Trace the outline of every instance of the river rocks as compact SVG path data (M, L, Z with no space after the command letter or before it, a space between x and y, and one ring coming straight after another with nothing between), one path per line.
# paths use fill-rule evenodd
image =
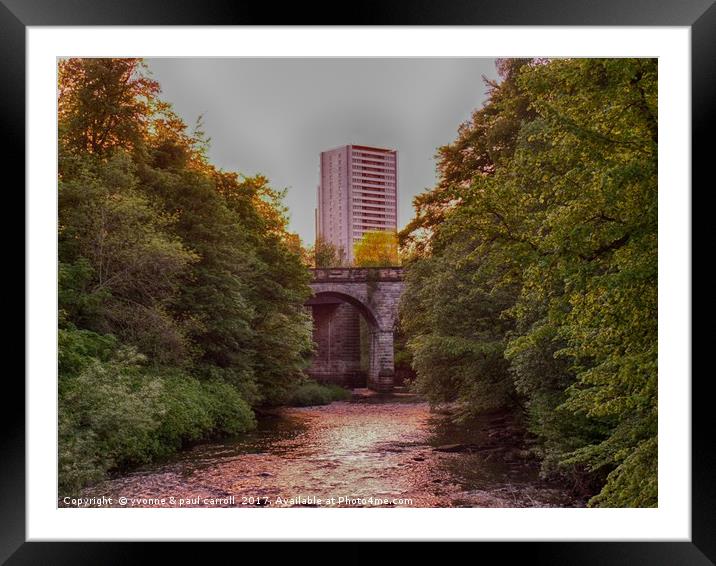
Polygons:
M520 451L510 449L506 450L505 450L502 456L504 461L510 462L514 461L518 459L518 452Z
M440 446L434 447L433 450L439 452L461 452L466 451L470 449L470 445L462 444L447 444Z
M460 405L457 403L446 403L430 407L430 412L433 414L443 415L447 416L456 414L460 410Z
M433 451L440 452L484 452L504 449L503 447L495 444L480 445L474 444L463 444L449 444L438 446L433 448Z
M486 457L490 457L492 453L501 454L505 460L530 459L532 456L528 450L522 450L513 447L508 443L504 445L494 444L481 445L471 444L449 444L438 446L433 448L434 452L461 453L467 452L472 453L486 453Z
M519 429L512 427L504 427L496 430L493 430L488 433L488 437L492 440L506 441L515 442L521 437L522 433Z
M382 500L400 496L405 502L395 501L395 507L562 506L584 506L558 484L546 484L540 480L536 459L525 459L529 453L523 437L515 435L514 440L488 437L490 431L517 427L507 418L497 426L491 416L455 425L450 418L431 414L427 403L413 404L383 401L379 403L346 403L307 408L284 408L280 417L262 418L261 428L236 440L200 445L186 452L183 459L155 466L136 474L116 478L84 490L82 497L134 497L141 498L200 497L193 507L207 507L221 497L235 495L235 506L244 508L325 507L388 507L386 503L365 503L356 499L372 495ZM344 495L353 500L333 503L289 500L290 493L302 497Z

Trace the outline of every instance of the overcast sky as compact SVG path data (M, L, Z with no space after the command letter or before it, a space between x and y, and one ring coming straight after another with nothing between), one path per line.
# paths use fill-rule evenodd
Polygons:
M290 229L298 233L306 245L314 242L314 213L320 151L347 144L372 145L397 149L399 153L398 195L399 199L399 230L413 217L412 197L435 184L435 154L437 148L455 139L458 126L484 101L486 89L481 75L496 78L494 60L485 58L442 59L386 58L205 59L160 58L147 60L150 69L162 88L162 95L191 128L200 114L204 116L204 131L211 140L209 159L220 168L237 171L248 176L260 173L268 177L275 188L289 188L286 200L291 216Z

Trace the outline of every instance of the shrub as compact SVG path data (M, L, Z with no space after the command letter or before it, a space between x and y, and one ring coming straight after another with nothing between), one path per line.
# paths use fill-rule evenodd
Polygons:
M59 431L59 486L61 490L73 492L88 484L102 479L108 471L147 463L176 451L187 443L218 435L236 434L255 428L255 419L250 407L233 386L217 381L200 381L178 370L156 370L139 366L130 351L130 355L108 362L92 360L78 376L64 379L65 385L60 392Z
M291 406L301 406L324 405L329 404L334 401L346 400L350 399L352 395L350 391L340 386L333 384L320 384L314 381L308 380L289 393L284 403Z

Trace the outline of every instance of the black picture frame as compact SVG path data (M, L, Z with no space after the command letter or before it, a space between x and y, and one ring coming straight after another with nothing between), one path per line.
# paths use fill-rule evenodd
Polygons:
M701 181L705 188L712 153L707 135L714 125L713 109L716 98L716 7L713 0L477 0L384 0L356 11L345 21L334 4L321 1L278 5L240 0L172 0L0 0L0 44L2 48L0 94L4 138L11 141L4 153L6 166L21 172L19 182L24 184L24 164L25 118L25 32L27 26L160 25L442 25L684 26L691 27L692 53L692 165L694 183ZM518 557L526 557L530 563L559 564L716 564L716 445L708 386L712 372L692 373L692 537L690 542L580 542L482 543L477 551L485 557L499 553L500 560L508 563ZM149 560L149 548L161 551L164 562L172 559L170 555L180 551L183 560L211 561L220 545L201 545L116 542L106 543L55 543L25 542L25 430L24 387L14 372L6 373L0 442L0 562L11 564L133 564ZM696 333L697 323L710 318L713 301L705 301L692 316L692 345L701 344L713 337L713 331ZM339 554L355 563L375 558L377 552L361 545L354 550L311 553L312 559ZM710 244L710 238L695 231L696 217L692 217L692 259L697 257L696 249ZM381 545L380 559L405 559L405 550L396 550L393 545ZM692 300L697 289L696 264L692 270ZM687 380L690 376L668 376Z

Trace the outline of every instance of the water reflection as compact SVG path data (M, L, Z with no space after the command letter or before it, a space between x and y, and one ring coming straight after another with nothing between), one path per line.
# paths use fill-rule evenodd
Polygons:
M452 424L445 415L431 413L427 404L408 395L383 397L376 396L319 407L281 409L276 415L261 417L258 430L237 438L196 446L168 461L102 483L86 490L82 495L87 497L165 498L165 503L138 503L134 506L176 506L179 498L187 500L186 506L206 506L205 498L228 498L222 506L282 506L317 505L313 500L321 498L320 506L373 506L377 502L384 506L429 507L487 507L572 506L581 505L561 489L540 482L536 468L512 449L506 450L488 436L492 434L483 420L461 425Z

